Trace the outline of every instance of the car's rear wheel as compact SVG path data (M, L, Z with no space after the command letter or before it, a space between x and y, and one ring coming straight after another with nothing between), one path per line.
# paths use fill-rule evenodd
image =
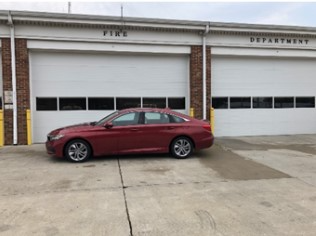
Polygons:
M87 160L91 157L91 150L90 146L86 141L78 139L74 140L73 140L68 143L65 149L65 155L67 159L73 162L83 162Z
M171 144L171 150L170 150L173 156L179 159L184 159L188 157L189 157L193 150L193 144L191 140L189 138L185 137L177 137Z

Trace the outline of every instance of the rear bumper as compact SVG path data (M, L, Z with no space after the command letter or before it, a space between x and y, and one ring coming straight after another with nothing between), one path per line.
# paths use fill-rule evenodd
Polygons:
M214 141L214 137L215 136L211 135L210 136L203 138L200 142L196 143L196 147L195 148L196 150L209 148L210 147L213 145Z

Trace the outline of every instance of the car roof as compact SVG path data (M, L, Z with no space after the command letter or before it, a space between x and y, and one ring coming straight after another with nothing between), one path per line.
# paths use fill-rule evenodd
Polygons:
M186 115L182 113L174 111L169 108L127 108L129 109L125 109L119 110L119 113L139 112L159 112L171 114L184 118L190 120L194 119L193 118Z
M168 112L172 111L168 108L162 108L164 109L158 108L129 108L125 109L119 110L120 113L131 112L143 112L146 111L144 112L154 111L164 112Z

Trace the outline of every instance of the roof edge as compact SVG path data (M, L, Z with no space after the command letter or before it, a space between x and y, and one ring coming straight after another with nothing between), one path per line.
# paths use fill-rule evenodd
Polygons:
M128 17L110 16L95 15L59 13L45 12L21 11L0 10L0 20L5 20L10 11L14 21L28 21L49 22L72 23L89 24L93 24L94 22L99 25L103 23L106 25L108 21L113 23L118 22L120 25L123 21L124 25L135 24L139 26L149 27L151 26L156 27L160 26L163 28L180 28L196 30L202 30L206 28L204 27L210 23L206 21L199 21L179 20L169 19L147 18Z
M205 31L206 27L209 25L210 33L219 31L226 32L248 33L253 32L288 34L307 34L316 35L316 27L297 26L285 25L258 24L223 22L195 21L170 19L150 18L127 17L95 15L64 13L45 12L23 11L0 10L0 21L7 21L9 12L12 14L13 21L24 22L36 22L45 24L50 23L73 24L106 26L109 25L117 25L132 26L148 28L174 29L179 30Z
M316 27L299 26L289 25L281 25L263 24L259 24L241 23L237 23L227 22L229 23L221 22L210 22L210 30L223 29L234 29L240 31L244 30L247 31L253 30L258 31L258 30L267 31L280 31L280 33L284 31L293 32L316 32Z

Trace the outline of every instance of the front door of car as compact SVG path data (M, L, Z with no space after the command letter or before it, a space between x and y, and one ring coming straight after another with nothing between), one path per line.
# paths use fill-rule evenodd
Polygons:
M142 126L140 123L140 117L141 113L139 112L130 112L118 117L113 120L112 121L113 127L111 128L117 135L118 144L117 147L117 153L121 154L130 153L135 153L139 152L142 148L142 142L143 138L142 133Z

